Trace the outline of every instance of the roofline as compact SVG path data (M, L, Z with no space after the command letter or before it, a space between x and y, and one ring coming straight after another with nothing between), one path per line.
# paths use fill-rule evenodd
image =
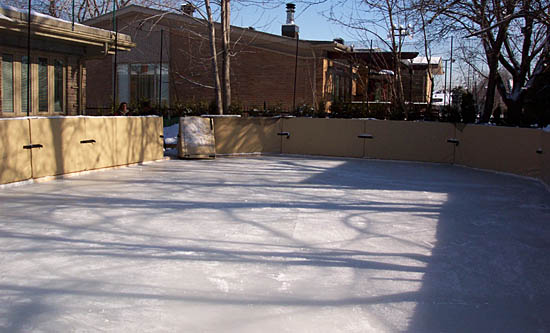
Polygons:
M112 31L101 29L80 24L75 24L74 29L71 22L55 18L50 16L32 12L31 15L31 33L36 36L65 40L73 43L97 46L106 48L106 52L114 52L115 33ZM4 6L0 6L0 13L10 20L3 20L3 24L0 27L0 31L5 30L25 34L28 32L28 14L22 10L14 7ZM129 35L119 33L117 37L118 50L124 51L129 50L135 46Z
M133 13L139 13L149 15L162 15L167 19L187 22L191 24L197 24L203 22L205 19L194 17L190 17L184 14L179 14L172 12L131 4L117 10L118 15L121 16L127 15ZM231 25L232 31L239 32L254 37L259 37L263 39L276 39L277 42L284 43L291 45L295 45L296 39L289 37L265 32L258 30L254 30L237 26ZM304 44L317 49L322 49L334 51L350 51L351 49L344 45L334 41L303 40L299 39L299 44ZM109 12L100 16L84 21L85 24L94 24L105 21L106 19L111 20L112 12ZM220 26L220 22L215 22L215 26Z

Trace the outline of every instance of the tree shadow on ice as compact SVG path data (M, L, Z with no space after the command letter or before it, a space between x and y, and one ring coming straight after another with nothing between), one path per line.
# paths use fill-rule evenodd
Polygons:
M443 165L355 160L323 159L330 164L294 158L267 158L267 164L255 170L243 159L217 163L197 162L186 164L186 168L212 168L199 182L188 169L170 164L169 177L160 167L152 166L158 177L124 178L125 170L67 180L65 189L39 191L33 186L12 189L19 196L3 195L0 204L13 204L29 212L22 216L4 209L0 211L5 222L0 224L0 238L4 244L15 241L18 247L0 249L5 256L29 253L64 255L79 259L92 257L114 259L125 264L167 262L171 263L210 262L262 265L261 267L293 267L350 268L356 273L355 283L375 287L382 282L386 288L375 295L331 297L321 293L316 297L276 295L267 299L262 295L170 295L148 292L105 291L118 290L116 282L104 281L109 288L85 287L74 280L70 287L18 285L4 281L0 287L4 292L14 292L21 300L33 295L74 295L85 297L153 299L226 305L343 306L357 305L368 306L373 315L383 317L389 308L404 303L415 303L415 311L401 316L409 332L470 331L543 331L549 328L550 265L548 256L550 232L549 194L539 185L523 179ZM250 230L270 236L267 242L225 239L196 239L158 230L148 225L165 218L179 217L174 225L183 227L200 215L227 219L238 233ZM333 244L297 239L292 222L287 229L278 216L261 215L264 210L289 214L289 220L296 220L305 227L314 226L314 212L332 212L327 224L339 224L354 237ZM215 201L208 199L222 188L239 188L239 197L229 197ZM81 211L90 221L62 221L65 210ZM157 198L147 195L148 190L166 191L167 184L173 192ZM14 305L7 310L17 318L18 308ZM149 223L125 223L134 219ZM389 247L380 249L380 239ZM45 234L41 230L52 230L56 233ZM104 192L109 183L112 192ZM421 276L421 284L413 277ZM61 281L73 278L60 276Z
M445 193L446 199L438 209L435 239L430 255L426 256L426 265L420 289L407 293L407 301L416 303L415 310L408 322L407 332L550 332L550 254L550 194L537 182L510 176L452 166L374 161L352 161L337 168L326 170L318 176L308 179L308 183L326 183L328 179L338 179L337 184L356 188L392 191L398 196L400 191L414 191L418 193L410 199L420 201L429 193ZM396 288L402 286L400 281L395 281ZM396 296L396 302L403 302Z

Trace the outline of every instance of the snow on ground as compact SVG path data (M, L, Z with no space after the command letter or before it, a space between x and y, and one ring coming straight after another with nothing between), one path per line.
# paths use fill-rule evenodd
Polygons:
M137 332L389 332L393 331L426 332L472 331L487 332L549 331L550 327L550 195L541 184L521 178L444 165L344 159L281 157L186 160L173 160L0 190L0 332L55 332L82 331Z
M168 127L164 127L164 140L166 144L177 144L177 137L179 133L179 123L173 125Z

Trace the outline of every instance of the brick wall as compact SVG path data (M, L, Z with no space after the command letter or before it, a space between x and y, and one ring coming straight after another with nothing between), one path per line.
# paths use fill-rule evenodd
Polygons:
M412 81L410 73L408 69L402 69L402 80L405 100L409 100L412 85L412 102L427 102L429 97L428 98L429 80L427 70L413 70L412 75Z
M86 67L85 84L86 99L85 97L86 113L93 113L99 109L105 108L108 109L112 107L112 97L113 93L112 88L112 73L113 69L112 56L108 56L100 59L88 60L86 62Z
M78 75L79 69L77 58L73 57L69 57L66 70L67 70L67 76L66 88L67 99L66 97L67 105L67 115L77 115L79 110L78 100L79 86L79 79Z
M153 26L140 25L140 17L133 16L119 22L120 32L129 34L137 44L136 48L129 52L120 53L118 59L119 63L159 63L160 29L164 29L163 61L169 62L170 99L171 105L199 102L212 102L215 98L210 49L206 28L202 26L186 26L180 21L164 20ZM247 109L255 108L262 109L265 103L268 107L281 106L286 109L291 108L293 101L295 66L294 47L279 41L274 41L275 47L264 40L256 40L254 36L243 35L232 35L233 42L238 39L231 62L232 103L241 105ZM301 45L296 85L296 104L318 105L319 101L330 96L325 91L327 80L324 76L327 69L320 54L314 59L311 48ZM112 55L102 59L87 61L90 72L87 89L88 97L87 109L110 106L112 93ZM103 22L95 26L103 28L110 28L110 22ZM218 61L221 76L221 55ZM286 46L286 51L274 50ZM221 49L221 44L218 39L218 53Z

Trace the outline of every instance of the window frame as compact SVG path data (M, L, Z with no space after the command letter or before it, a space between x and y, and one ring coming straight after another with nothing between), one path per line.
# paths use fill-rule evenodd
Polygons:
M31 84L30 88L31 98L31 107L29 111L29 116L36 116L67 115L69 110L68 101L68 84L67 79L70 55L60 53L42 52L37 51L30 55L30 74ZM13 111L2 112L2 117L19 117L27 115L27 111L23 109L23 98L22 94L27 81L22 82L22 68L27 65L22 61L27 55L26 51L18 48L0 46L0 66L3 54L8 54L13 56L13 68L12 72L13 88ZM47 68L48 90L48 107L47 111L39 111L38 58L46 58L48 62ZM62 79L61 94L62 106L61 111L56 111L54 106L55 100L55 61L58 60L62 62ZM4 93L0 85L0 102Z
M154 73L153 77L154 91L153 90L154 100L149 101L151 105L157 105L158 101L158 93L159 73L162 73L161 103L164 106L170 106L170 69L169 62L163 62L159 69L159 63L133 62L125 62L123 63L118 63L116 68L117 82L117 98L120 99L121 93L121 88L119 70L122 66L126 66L127 84L125 88L127 91L128 101L123 101L119 100L118 103L125 102L129 104L133 104L142 102L141 100L132 95L132 66L144 66L142 65L150 66L154 66ZM166 90L166 99L162 94Z
M2 67L1 70L1 75L0 77L2 86L0 91L1 109L2 114L6 113L9 115L16 115L16 102L15 104L16 96L16 86L15 88L16 80L16 72L15 70L16 56L13 52L7 53L10 51L4 52L3 49L0 55L0 62ZM4 56L11 56L11 96L11 111L4 111L4 95L5 94L4 87Z

